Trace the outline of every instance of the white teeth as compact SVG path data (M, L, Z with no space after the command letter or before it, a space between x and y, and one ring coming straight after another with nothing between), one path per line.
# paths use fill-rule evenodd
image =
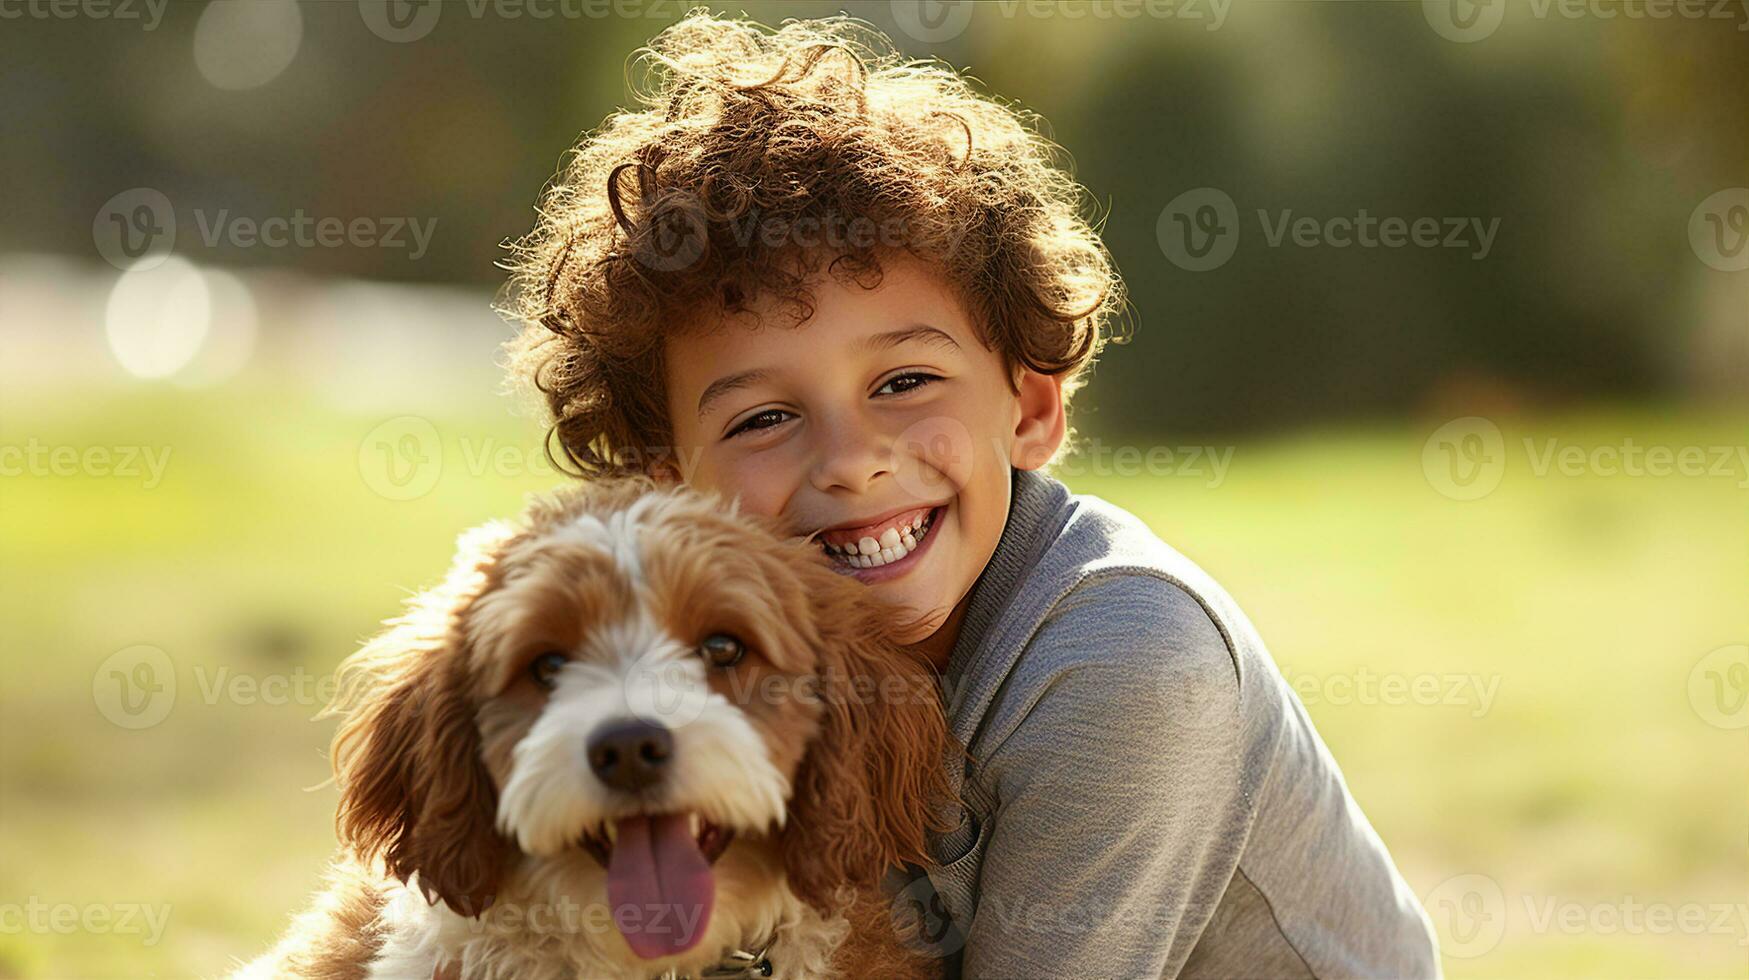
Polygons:
M689 813L688 817L690 833L695 837L699 834L700 828L700 818L697 813Z
M932 528L928 523L931 511L924 511L903 524L893 526L883 530L879 538L866 536L854 541L837 544L823 542L827 551L851 567L860 568L878 567L906 557L921 541Z

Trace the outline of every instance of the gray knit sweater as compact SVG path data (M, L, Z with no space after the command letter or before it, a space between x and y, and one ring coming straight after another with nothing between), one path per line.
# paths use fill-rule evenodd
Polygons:
M951 726L972 760L949 768L963 801L949 815L958 828L931 841L939 868L911 880L904 894L926 914L928 938L969 977L1431 977L1440 974L1435 939L1425 913L1346 787L1338 767L1244 614L1213 580L1127 512L1035 472L1016 471L1010 516L997 550L976 585L942 684Z

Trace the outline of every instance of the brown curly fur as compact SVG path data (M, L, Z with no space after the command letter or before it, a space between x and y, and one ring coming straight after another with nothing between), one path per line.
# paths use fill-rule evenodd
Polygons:
M709 498L681 489L660 491L644 479L575 485L531 502L521 527L493 523L464 536L445 582L413 599L407 612L341 666L340 692L328 713L345 715L332 753L341 800L336 819L343 852L330 871L330 888L255 968L280 976L354 980L379 953L384 939L380 912L390 881L416 878L428 897L468 917L486 911L519 851L493 824L499 798L476 717L497 673L509 669L470 630L473 609L512 575L508 554L588 514L605 516L654 491L683 499L684 507L643 527L644 580L662 601L646 600L671 630L710 633L729 624L762 648L746 667L813 681L805 698L743 704L772 757L794 760L787 818L775 841L788 888L828 917L844 914L853 930L832 961L843 976L935 976L943 965L902 942L879 884L885 870L903 862L929 864L927 841L949 788L940 764L952 746L931 668L882 636L893 616L854 581L832 571L814 545L778 539L753 518L724 511ZM514 573L544 579L574 622L607 580L570 577L583 560L601 557L592 546L558 542L539 555L574 559L569 565L523 562Z
M541 392L554 422L548 441L583 475L638 470L672 446L663 393L663 342L667 333L705 327L720 315L744 312L754 296L771 295L801 323L812 313L807 278L821 270L871 288L880 282L880 254L905 250L937 270L971 310L986 343L1010 365L1063 377L1066 399L1109 335L1123 290L1108 253L1083 214L1085 193L1058 161L1059 149L1035 131L1030 115L978 93L951 67L902 59L884 34L845 17L787 22L776 32L699 9L657 36L633 63L644 74L636 94L647 110L618 112L581 141L539 203L537 227L514 246L506 313L525 325L510 347L511 374Z

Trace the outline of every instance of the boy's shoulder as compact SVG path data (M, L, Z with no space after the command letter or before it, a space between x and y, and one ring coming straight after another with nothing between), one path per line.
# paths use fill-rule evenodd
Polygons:
M1173 702L1195 704L1212 711L1221 703L1238 708L1242 691L1267 677L1268 653L1239 606L1215 580L1133 514L1099 497L1073 493L1051 477L1019 472L1009 526L966 615L971 634L954 655L964 689L956 700L956 729L967 735L973 727L995 735L1019 722L1047 692L1065 690L1064 679L1075 674L1074 688L1121 697L1136 691L1161 691Z
M1013 585L1017 607L1029 607L1038 624L1030 640L1047 631L1068 640L1078 633L1093 639L1127 640L1119 648L1150 640L1182 640L1204 646L1214 644L1234 658L1248 639L1249 623L1231 595L1203 569L1128 510L1095 495L1073 493L1052 478L1035 476L1041 495L1051 503L1057 519L1040 522L1033 546L1037 559ZM1107 643L1075 643L1093 653L1115 649Z

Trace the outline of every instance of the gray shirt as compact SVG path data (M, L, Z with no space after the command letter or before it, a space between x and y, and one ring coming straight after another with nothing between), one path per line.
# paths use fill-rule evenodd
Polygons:
M1426 914L1347 789L1338 766L1242 611L1214 581L1130 514L1095 497L1074 495L1052 477L1016 470L1011 514L996 552L975 586L943 683L951 728L970 756L949 766L962 800L949 815L954 830L931 840L938 867L905 888L942 955L956 959L967 977L1437 977L1436 942Z

